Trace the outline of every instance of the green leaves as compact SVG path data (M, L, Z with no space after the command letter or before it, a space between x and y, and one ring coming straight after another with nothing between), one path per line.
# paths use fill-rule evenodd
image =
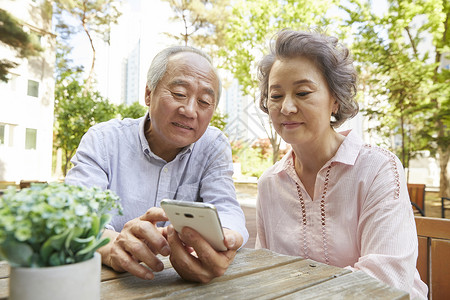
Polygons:
M116 210L121 214L121 208L118 203L119 197L109 190L104 191L97 188L88 188L68 185L60 183L34 185L30 188L17 192L13 189L9 189L0 200L0 257L9 261L12 266L40 267L60 265L83 261L91 258L96 250L107 243L109 239L101 239L102 231L105 225L111 218L109 211Z
M224 58L224 67L231 71L233 75L239 82L243 89L245 94L250 95L254 95L259 83L256 78L256 65L267 51L269 39L278 31L284 28L299 29L308 26L318 26L328 24L337 19L337 15L327 15L327 11L336 5L337 1L328 1L324 0L312 1L308 1L304 0L300 1L257 0L245 1L234 1L232 13L223 29L224 42L224 48L218 53Z
M349 16L347 24L356 30L354 37L353 53L361 73L361 83L366 91L363 110L369 118L378 122L371 128L384 136L387 146L399 156L404 166L408 167L410 159L426 150L433 156L439 153L441 172L441 191L445 196L448 181L446 172L450 150L449 126L445 116L449 115L450 72L440 67L441 57L445 55L450 43L450 24L448 20L450 13L450 2L445 0L388 0L389 7L383 14L375 15L370 1L357 4L352 0L345 10Z
M5 10L0 9L0 41L16 51L18 58L26 58L32 56L38 55L42 50L35 34L25 32L20 21L15 18ZM5 59L0 59L0 81L7 82L9 70L16 67L18 63Z
M121 104L117 106L117 111L119 115L123 118L139 118L145 115L146 111L147 111L147 107L143 106L137 101L131 104L127 105L128 104Z
M55 122L54 126L55 138L54 145L56 149L61 148L63 152L64 159L63 164L65 176L70 158L73 156L80 142L82 137L89 128L97 123L109 120L116 117L117 111L115 105L109 102L98 93L94 92L86 91L83 86L72 76L68 76L58 81L55 90Z
M209 125L212 126L213 126L221 130L222 131L224 130L227 124L226 121L227 116L226 114L222 114L218 111L216 109L215 113L214 113Z

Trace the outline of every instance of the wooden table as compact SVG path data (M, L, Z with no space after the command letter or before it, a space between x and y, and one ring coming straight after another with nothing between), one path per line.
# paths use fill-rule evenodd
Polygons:
M223 276L215 279L207 284L200 284L183 281L171 266L167 258L163 259L166 268L156 275L153 281L142 280L127 273L117 273L106 266L102 267L101 299L147 299L151 298L168 299L218 299L222 298L237 299L271 299L275 298L292 299L409 299L409 295L405 292L390 287L382 283L360 271L353 273L345 269L330 266L307 259L296 257L280 255L264 249L256 250L243 248L238 253L234 261ZM9 268L7 264L0 262L0 299L6 299L8 295L8 280Z

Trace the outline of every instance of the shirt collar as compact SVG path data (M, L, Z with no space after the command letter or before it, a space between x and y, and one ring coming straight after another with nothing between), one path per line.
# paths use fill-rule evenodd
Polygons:
M331 158L329 162L335 162L350 165L354 165L356 160L363 145L363 141L358 137L356 132L352 130L347 131L339 133L345 136L345 138L341 145L339 146L338 150L333 158ZM289 170L294 168L293 157L293 149L291 148L285 156L275 165L273 169L274 173L278 173Z
M333 158L332 158L331 162L337 162L349 165L354 165L356 160L363 145L363 141L357 135L356 131L351 130L339 133L346 137Z
M288 170L289 168L293 166L293 149L291 148L282 158L279 162L274 165L274 173L280 173L280 172Z
M152 156L152 157L160 159L159 156L155 155L151 150L145 135L145 127L146 121L152 122L151 121L148 110L145 115L141 120L139 124L139 136L141 144L142 150L145 153ZM177 154L176 158L183 159L184 156L190 153L191 153L195 143L194 143L185 147Z

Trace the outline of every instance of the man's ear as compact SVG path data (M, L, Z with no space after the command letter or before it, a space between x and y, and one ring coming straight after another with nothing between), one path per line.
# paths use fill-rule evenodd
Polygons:
M145 102L146 106L150 106L151 98L151 91L148 86L149 85L146 85L145 94Z

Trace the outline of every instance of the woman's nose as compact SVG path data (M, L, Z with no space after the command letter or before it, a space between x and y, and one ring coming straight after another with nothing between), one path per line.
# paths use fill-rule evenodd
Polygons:
M294 101L291 96L286 96L282 104L281 111L282 114L287 115L292 114L297 112L297 108Z

